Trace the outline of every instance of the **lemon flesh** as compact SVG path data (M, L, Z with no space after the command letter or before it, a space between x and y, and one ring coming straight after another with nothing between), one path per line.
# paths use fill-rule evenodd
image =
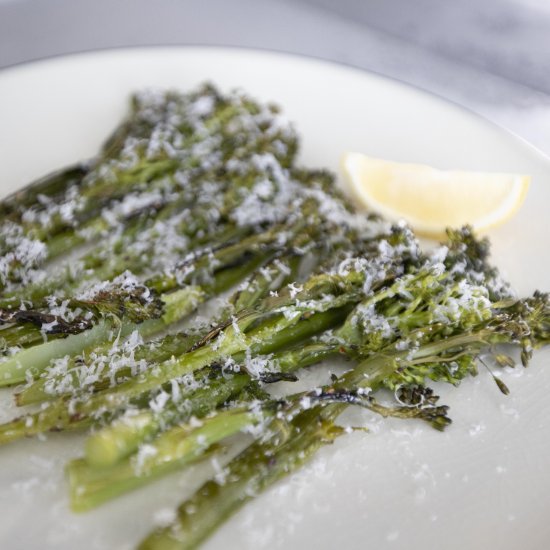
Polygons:
M393 162L369 157L359 153L345 153L342 159L342 166L345 176L347 189L360 206L377 213L392 221L405 220L420 234L437 237L444 235L447 227L460 227L468 223L478 232L500 224L512 216L524 201L530 182L530 176L505 173L492 173L457 171L442 171L426 165Z

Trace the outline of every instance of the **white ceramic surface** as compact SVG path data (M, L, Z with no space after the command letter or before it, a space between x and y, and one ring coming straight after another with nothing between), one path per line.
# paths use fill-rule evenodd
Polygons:
M2 195L53 169L91 155L124 113L128 93L143 86L187 88L208 78L224 89L239 86L259 98L278 102L302 135L302 161L309 166L322 166L337 170L339 155L346 150L358 150L374 156L432 164L438 167L526 172L533 176L532 188L523 209L509 224L491 233L495 262L520 293L549 288L550 252L546 240L549 236L550 162L524 142L453 105L401 84L345 67L292 56L234 49L202 48L153 48L110 51L60 58L13 68L0 73L0 188ZM408 548L534 550L548 547L550 491L549 352L540 352L528 370L510 371L503 376L512 393L508 398L500 394L486 373L458 388L437 388L455 421L443 435L415 422L381 421L356 410L347 420L372 426L372 434L355 433L326 448L301 472L282 482L242 510L204 545L207 550L273 548ZM28 440L0 449L0 549L129 549L146 533L159 513L176 505L200 482L197 469L175 475L82 516L69 513L62 467L67 458L79 455L80 436L48 436L46 441ZM16 414L3 391L1 418Z

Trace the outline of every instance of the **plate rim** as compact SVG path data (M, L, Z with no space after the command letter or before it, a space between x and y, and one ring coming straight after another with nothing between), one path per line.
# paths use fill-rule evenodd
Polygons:
M364 68L347 62L328 59L310 54L252 46L207 44L168 44L156 43L144 45L107 46L54 54L43 57L22 61L0 68L0 81L8 74L29 69L37 65L59 62L69 58L92 58L96 56L105 56L118 53L136 53L140 51L158 51L163 50L180 51L212 51L216 50L244 54L261 55L305 61L318 65L326 65L333 68L344 69L364 76L376 78L396 86L428 97L437 102L453 109L485 126L493 129L514 142L538 161L542 161L550 171L550 153L545 152L525 138L503 124L493 120L486 116L455 100L433 91L394 76L387 75L375 70Z

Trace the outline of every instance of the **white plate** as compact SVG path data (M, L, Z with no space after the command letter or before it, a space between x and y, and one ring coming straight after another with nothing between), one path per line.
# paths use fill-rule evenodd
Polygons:
M302 162L337 170L339 155L347 149L391 159L427 163L440 167L524 172L533 175L533 184L523 209L508 225L491 233L495 262L521 294L550 287L549 217L550 193L550 165L547 159L521 140L455 106L401 84L348 68L314 60L271 53L217 48L152 48L108 51L60 58L13 68L0 73L0 186L4 194L55 168L92 155L124 113L129 92L144 86L188 88L208 78L224 89L237 86L262 99L279 102L302 136ZM319 549L352 548L540 549L548 546L550 526L546 513L550 504L550 424L548 352L539 353L529 370L505 375L513 395L504 398L485 373L458 388L440 390L455 422L443 435L418 424L399 421L372 422L364 413L354 413L354 422L369 422L375 428L370 435L355 433L322 450L309 465L250 504L207 541L205 548L275 548L296 549L314 545ZM174 506L196 485L197 473L176 474L83 516L69 513L61 464L79 453L81 438L63 435L22 442L0 449L0 549L129 549L152 527L154 513Z

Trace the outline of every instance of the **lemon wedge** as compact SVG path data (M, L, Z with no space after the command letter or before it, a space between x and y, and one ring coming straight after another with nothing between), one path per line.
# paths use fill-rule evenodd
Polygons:
M460 227L469 223L477 232L501 224L513 215L524 201L530 182L530 176L505 173L492 173L457 171L442 171L426 165L393 162L369 157L362 154L349 152L343 155L342 164L348 190L361 206L377 213L392 221L405 219L414 230L423 235L437 237L444 235L447 227Z

